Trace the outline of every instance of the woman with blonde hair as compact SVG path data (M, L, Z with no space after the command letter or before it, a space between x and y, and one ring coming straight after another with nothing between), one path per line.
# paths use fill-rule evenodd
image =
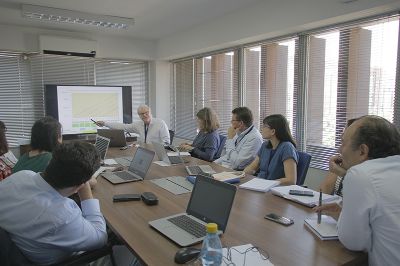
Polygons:
M192 156L198 158L208 161L212 161L216 159L215 156L217 152L220 145L220 139L219 135L217 131L220 125L216 114L211 108L205 107L198 111L197 115L197 121L199 132L192 144L184 143L180 145L180 150L185 151L189 151Z

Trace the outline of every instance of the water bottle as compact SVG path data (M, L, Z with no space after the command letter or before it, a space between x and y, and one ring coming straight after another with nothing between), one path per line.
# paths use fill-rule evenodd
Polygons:
M208 223L206 227L207 234L205 239L204 239L201 251L200 256L202 263L203 266L207 266L209 265L216 266L220 266L222 262L222 247L221 242L217 233L218 229L218 227L216 223Z

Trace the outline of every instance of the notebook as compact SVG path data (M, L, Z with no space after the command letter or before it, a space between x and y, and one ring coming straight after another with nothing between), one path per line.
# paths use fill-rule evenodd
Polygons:
M99 135L96 135L95 147L99 153L100 155L101 161L103 162L106 156L106 152L107 153L110 141L111 140L107 138Z
M317 236L322 240L338 240L337 221L331 217L326 215L322 215L321 218L321 222L319 225L317 222L317 217L308 219L305 220L305 225Z
M213 170L211 166L207 165L191 165L189 166L185 166L185 168L188 174L192 176L203 174L204 175L211 175L216 173L217 172Z
M140 147L138 147L136 151L128 169L123 171L108 172L102 173L102 176L109 181L114 184L124 183L128 182L139 181L144 179L149 169L155 154L154 152Z
M156 142L152 142L153 147L159 159L160 160L170 165L173 164L177 164L184 163L183 158L182 160L181 156L172 156L168 155L165 149L163 144Z
M280 184L279 181L263 179L264 178L254 178L249 181L240 185L239 187L242 188L256 191L261 192L266 192L270 190L272 188Z
M168 191L174 194L174 195L178 195L192 192L193 188L193 183L188 181L185 177L179 176L170 176L172 177L168 177L150 180L151 182Z
M319 199L319 192L314 191L310 189L306 188L296 185L292 185L288 186L283 186L275 187L271 189L272 194L283 197L284 198L301 204L309 207L313 207L317 205L318 205ZM300 190L313 191L315 196L311 197L303 196L291 195L289 194L289 190ZM335 201L340 199L340 196L336 195L331 195L322 193L322 202L325 203Z
M110 147L123 147L127 145L125 135L124 130L112 129L97 129L97 134L99 135L110 139Z
M149 222L149 225L180 246L189 246L202 241L205 237L206 233L205 225L210 222L218 223L219 234L225 232L236 191L236 187L232 185L199 175L196 179L186 211L186 213L182 213L152 221Z

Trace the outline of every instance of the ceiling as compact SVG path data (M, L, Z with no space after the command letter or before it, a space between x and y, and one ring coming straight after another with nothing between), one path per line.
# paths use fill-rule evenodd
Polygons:
M0 0L0 24L35 27L53 30L58 30L122 36L146 40L157 40L169 35L186 30L222 16L253 4L261 0L67 0L63 1L59 0ZM37 20L28 19L21 16L21 8L22 4L27 4L72 10L100 15L104 15L134 18L136 23L127 30L108 29L98 28L94 26L78 25L74 24L51 22L44 22Z

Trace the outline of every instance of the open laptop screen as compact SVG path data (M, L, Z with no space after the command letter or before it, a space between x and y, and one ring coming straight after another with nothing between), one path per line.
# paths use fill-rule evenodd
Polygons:
M186 212L207 223L213 222L218 224L218 229L224 231L226 227L230 213L236 191L236 187L226 183L215 180L211 178L199 175L196 180Z
M143 147L138 147L135 154L129 167L129 171L138 175L143 178L144 178L151 164L154 157L155 152L142 148Z

